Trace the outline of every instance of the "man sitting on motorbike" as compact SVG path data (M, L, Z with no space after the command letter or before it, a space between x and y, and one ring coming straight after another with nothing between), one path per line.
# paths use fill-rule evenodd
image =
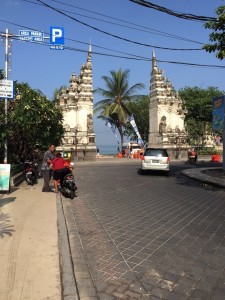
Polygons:
M62 187L62 185L63 179L66 175L71 173L71 170L67 167L66 166L66 161L61 157L61 153L59 152L57 152L55 156L52 160L51 162L51 166L50 166L53 170L53 176L55 192L58 192L58 187L59 181Z
M190 162L191 158L195 164L197 161L197 153L195 149L193 148L191 149L189 149L188 152L188 159Z

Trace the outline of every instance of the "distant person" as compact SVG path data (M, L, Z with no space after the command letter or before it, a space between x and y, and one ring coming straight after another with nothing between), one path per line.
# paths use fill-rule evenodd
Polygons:
M190 147L188 150L188 157L189 159L192 155L192 149Z
M51 177L51 167L50 169L51 162L54 157L54 153L55 147L54 145L50 145L48 150L44 153L43 158L43 159L41 167L44 183L43 185L42 192L52 192L49 185Z
M215 138L215 142L217 146L219 146L221 142L221 138L218 134Z
M194 157L194 161L196 164L197 160L197 153L195 149L193 147L192 152L192 156Z
M195 149L193 148L191 149L189 149L188 152L188 158L190 161L193 157L193 162L196 163L197 161L197 153Z
M127 157L130 158L131 158L131 149L129 147L128 150Z
M34 149L32 153L33 153L33 157L36 162L37 162L38 166L38 176L41 177L42 175L41 169L43 157L42 150L41 152L39 144L35 144L35 145Z
M130 156L128 157L133 158L133 151L132 153L133 149L131 145L129 149L130 151Z
M96 152L97 150L97 157L99 157L100 153L99 152L99 148L97 148Z
M26 161L33 162L34 160L34 156L32 150L31 152L27 154L26 159Z

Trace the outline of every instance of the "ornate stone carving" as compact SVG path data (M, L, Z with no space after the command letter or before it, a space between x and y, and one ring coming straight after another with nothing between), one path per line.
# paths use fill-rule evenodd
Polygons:
M92 114L88 114L87 117L87 131L89 132L93 132L93 119Z
M66 124L63 126L66 132L70 132L70 126L67 124Z
M73 137L68 137L68 144L73 144L73 140L74 141Z
M166 118L164 115L161 119L160 123L159 124L159 133L161 134L165 132L166 132L166 126L167 126L166 122Z
M181 131L179 127L179 126L178 124L175 128L175 132L180 133Z
M79 132L77 131L82 131L82 127L79 123L75 126L74 130L75 128L75 132L76 131Z

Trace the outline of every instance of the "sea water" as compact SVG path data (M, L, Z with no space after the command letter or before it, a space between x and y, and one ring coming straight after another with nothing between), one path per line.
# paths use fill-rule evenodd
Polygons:
M99 150L99 154L102 155L116 155L118 152L118 145L96 145L96 148L100 149Z

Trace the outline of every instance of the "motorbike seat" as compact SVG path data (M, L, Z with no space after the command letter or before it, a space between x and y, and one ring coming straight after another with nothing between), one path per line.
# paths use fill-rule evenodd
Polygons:
M74 179L74 177L72 173L68 173L70 174L65 175L63 179L64 180L70 179Z

